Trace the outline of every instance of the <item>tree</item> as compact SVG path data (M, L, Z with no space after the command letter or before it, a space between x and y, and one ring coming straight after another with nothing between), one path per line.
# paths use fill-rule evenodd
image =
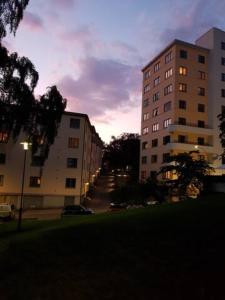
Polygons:
M25 57L19 57L17 53L9 54L7 49L0 44L0 130L9 139L11 135L15 142L22 130L26 134L28 141L32 143L32 154L35 154L38 148L41 148L44 161L47 158L50 146L52 145L57 134L57 130L61 120L61 118L66 106L66 99L63 98L55 86L49 87L47 93L41 96L39 100L36 100L33 93L38 81L39 75L31 61ZM8 26L9 31L15 33L18 26L23 17L23 11L30 0L14 0L0 1L0 40L6 36Z
M107 164L110 169L114 169L129 170L133 178L136 179L138 178L139 168L140 143L139 134L129 133L124 133L117 137L113 136L109 144L105 147L103 159L103 164Z
M221 114L218 115L218 118L220 122L219 127L220 131L220 135L219 135L221 142L221 143L223 150L222 157L225 158L225 109L223 109L221 113Z
M7 29L9 26L9 31L13 33L15 35L17 29L19 24L23 17L23 12L28 4L30 0L0 0L0 40L7 35Z
M187 196L187 191L188 187L193 187L199 191L202 189L204 176L210 173L214 168L210 167L207 161L203 159L199 159L197 160L193 158L193 153L197 153L200 151L192 151L188 153L182 153L175 155L170 156L167 161L169 164L165 166L161 167L159 174L162 174L169 171L174 173L178 177L174 181L172 187L177 188L181 196Z

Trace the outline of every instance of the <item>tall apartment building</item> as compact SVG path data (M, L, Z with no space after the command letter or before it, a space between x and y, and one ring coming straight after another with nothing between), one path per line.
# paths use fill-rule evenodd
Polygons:
M219 138L218 120L217 116L225 106L225 32L213 27L193 44L188 43L179 40L175 40L170 44L149 63L143 69L143 87L142 108L140 174L140 179L143 180L159 171L161 166L166 162L168 156L190 151L199 150L198 158L205 158L212 164L215 169L215 174L221 174L225 172L224 162L219 159L218 154L222 154L222 150ZM172 174L164 174L167 178L172 178Z
M60 207L70 204L81 204L82 200L89 188L89 184L93 182L98 173L101 166L102 150L103 144L94 127L90 123L88 116L84 114L65 112L62 117L57 136L53 145L51 147L48 157L43 166L43 160L38 152L32 160L30 151L28 149L25 170L24 193L24 207ZM18 206L21 193L21 186L24 156L24 150L20 143L24 141L26 137L21 134L15 144L10 138L8 142L0 132L0 202L7 202Z

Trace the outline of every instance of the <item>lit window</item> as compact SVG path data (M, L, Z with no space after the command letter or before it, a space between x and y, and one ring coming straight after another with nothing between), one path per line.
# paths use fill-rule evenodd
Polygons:
M168 94L172 93L173 89L172 84L168 85L168 86L164 88L164 95L168 95Z
M154 79L154 86L157 86L160 82L160 77L158 77Z
M198 62L204 64L205 64L205 56L201 55L198 55Z
M167 79L173 75L173 69L171 68L165 72L165 79Z
M69 137L68 142L68 148L78 148L79 146L79 138L75 138Z
M152 114L153 117L156 117L157 116L159 111L158 112L158 108L154 108L156 109L153 109Z
M70 121L70 128L79 129L80 127L80 119L75 118L71 118Z
M144 89L144 94L150 91L150 84L149 84L145 86Z
M169 52L165 57L165 62L166 64L170 62L172 59L172 52Z
M172 121L171 118L167 118L169 119L164 120L163 125L164 128L166 128L170 125Z
M6 132L0 132L0 143L7 143L8 141L8 133Z
M155 132L159 130L159 123L156 123L152 125L152 132Z
M148 143L149 142L145 141L143 142L142 143L142 150L144 150L148 148Z
M164 104L164 112L170 111L171 109L171 101L170 101Z
M76 178L66 178L65 187L68 188L75 188L76 186Z
M30 187L40 187L41 183L41 178L42 177L32 176L30 178Z
M4 175L0 175L0 186L3 186L4 184Z
M198 88L197 93L199 94L197 95L204 96L205 96L205 88L199 87Z
M186 76L187 74L187 68L182 66L180 66L179 69L179 75L181 75Z
M67 167L70 168L77 168L77 158L67 158Z
M159 62L155 64L154 67L154 72L157 72L160 68L160 62Z
M149 119L149 113L144 113L143 115L143 119L144 121Z
M181 83L179 83L179 91L182 92L187 92L187 84Z
M179 100L179 109L186 109L186 101L184 100Z
M148 127L144 127L146 128L143 128L143 135L148 134Z
M153 94L153 102L157 101L158 99L159 101L159 92L157 92Z

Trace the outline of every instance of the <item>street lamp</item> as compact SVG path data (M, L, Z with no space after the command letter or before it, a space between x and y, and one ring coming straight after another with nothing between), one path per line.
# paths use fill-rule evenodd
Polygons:
M18 224L17 230L20 231L21 231L22 216L23 202L24 187L25 175L26 159L27 154L27 150L28 150L31 143L26 142L22 142L21 145L23 145L24 155L23 169L22 178L21 190L20 205L19 209Z

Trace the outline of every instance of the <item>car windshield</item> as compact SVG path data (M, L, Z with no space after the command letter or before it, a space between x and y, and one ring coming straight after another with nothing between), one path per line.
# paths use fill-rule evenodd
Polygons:
M6 205L0 205L0 211L10 211L10 206Z

